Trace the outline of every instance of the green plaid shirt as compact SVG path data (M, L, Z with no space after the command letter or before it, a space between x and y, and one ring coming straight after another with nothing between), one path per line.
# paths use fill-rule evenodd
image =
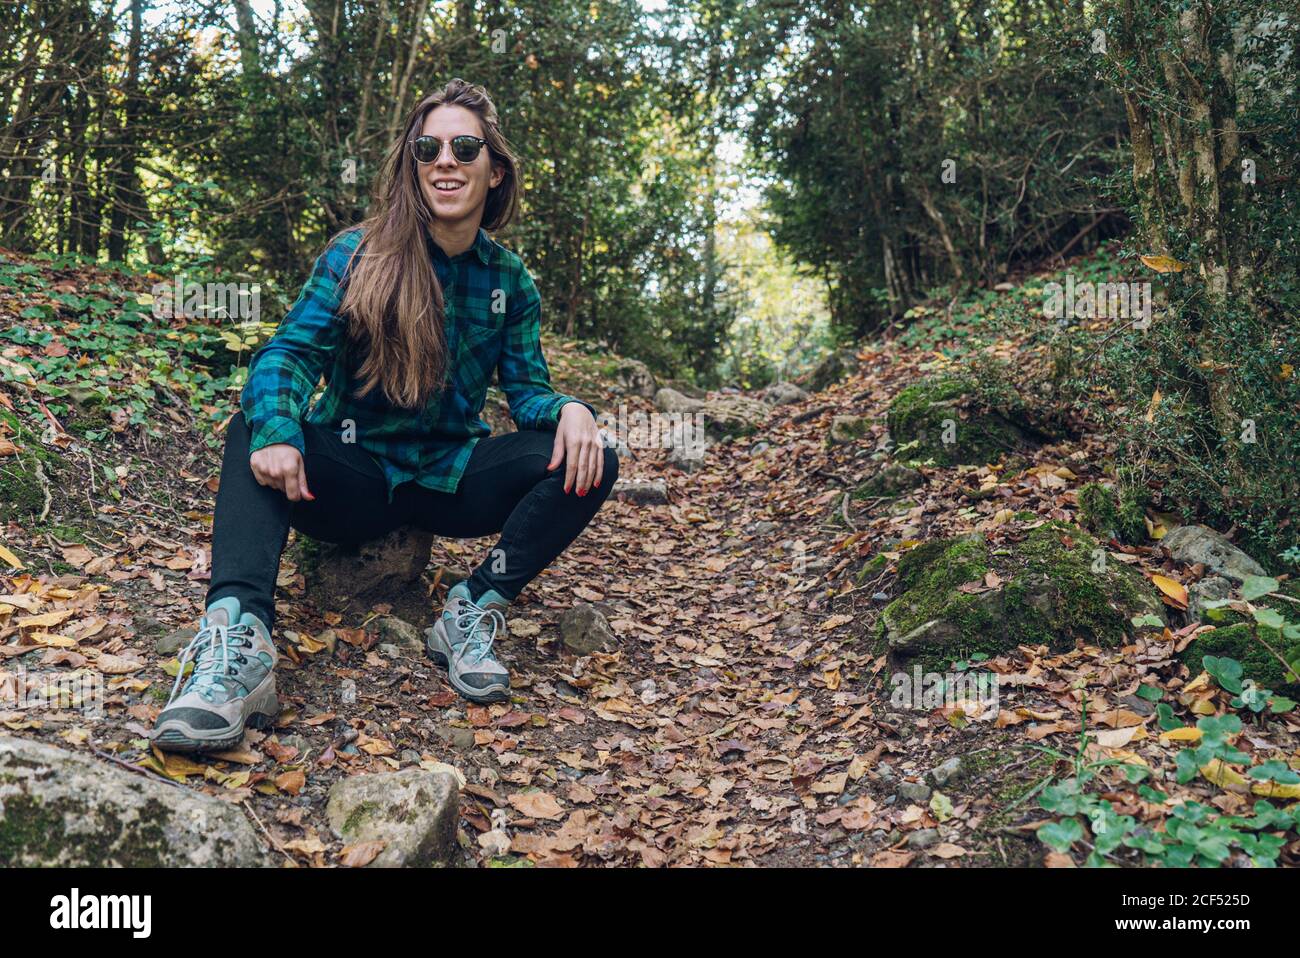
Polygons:
M357 398L359 357L349 345L346 320L338 314L348 261L362 238L357 228L339 236L316 261L312 275L271 340L254 355L240 402L252 434L252 451L274 443L287 443L305 452L301 422L319 424L351 437L376 459L387 477L390 498L397 485L412 480L435 491L455 492L475 444L492 431L481 415L494 368L508 402L511 416L520 429L555 429L562 405L578 400L554 392L540 344L540 295L519 257L490 239L481 228L472 249L450 258L429 238L427 246L444 293L449 372L447 387L417 411L389 405L378 388ZM327 386L313 407L310 401L323 375Z

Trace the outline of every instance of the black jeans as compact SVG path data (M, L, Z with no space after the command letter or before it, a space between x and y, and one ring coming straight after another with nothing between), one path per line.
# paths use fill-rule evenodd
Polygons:
M412 525L442 536L464 538L502 533L494 552L501 562L483 561L473 572L468 585L475 600L490 588L511 601L580 534L606 499L618 475L618 456L607 447L601 484L582 497L563 491L565 466L548 473L555 434L531 429L482 439L475 446L456 494L431 491L410 482L397 486L390 504L384 474L370 454L325 427L304 423L305 472L314 500L291 503L281 491L258 484L250 467L250 433L242 414L230 420L214 519L211 580L206 604L233 595L242 607L273 627L275 583L290 526L315 540L356 545L382 536L401 526ZM506 571L492 572L494 564Z

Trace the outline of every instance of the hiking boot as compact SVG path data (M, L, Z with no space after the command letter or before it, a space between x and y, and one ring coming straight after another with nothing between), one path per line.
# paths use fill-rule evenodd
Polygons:
M435 625L426 631L426 650L432 658L448 669L450 683L465 698L478 703L508 699L510 687L509 672L495 657L492 648L498 629L505 631L507 600L494 590L487 590L475 604L465 581L451 587L447 603Z
M247 612L241 615L239 601L231 596L213 603L201 620L199 631L179 657L180 668L170 698L154 724L153 741L163 750L182 752L222 751L237 746L242 740L246 726L267 727L273 722L279 711L273 669L279 658L264 622ZM193 672L186 678L186 665L193 662Z

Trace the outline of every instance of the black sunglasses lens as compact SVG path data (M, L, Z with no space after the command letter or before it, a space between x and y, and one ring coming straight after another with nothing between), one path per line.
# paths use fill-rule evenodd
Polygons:
M437 138L428 136L421 136L412 141L413 154L419 163L427 163L435 161L441 151L441 143Z
M479 154L482 144L480 140L470 136L458 136L452 140L452 153L460 163L472 163Z

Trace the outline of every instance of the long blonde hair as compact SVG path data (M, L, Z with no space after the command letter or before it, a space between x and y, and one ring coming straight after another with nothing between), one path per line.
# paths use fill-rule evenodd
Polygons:
M519 205L518 161L500 130L498 113L486 89L457 78L419 102L408 115L401 136L386 157L375 197L376 211L361 224L363 238L351 261L340 310L348 319L350 340L364 357L358 371L360 397L379 387L390 404L405 408L420 408L444 383L447 367L447 346L443 329L444 303L442 289L428 255L426 239L433 216L420 188L417 164L407 144L422 129L426 115L438 106L457 105L473 111L479 118L492 164L505 172L499 184L488 191L481 225L484 230L497 230L513 220Z

